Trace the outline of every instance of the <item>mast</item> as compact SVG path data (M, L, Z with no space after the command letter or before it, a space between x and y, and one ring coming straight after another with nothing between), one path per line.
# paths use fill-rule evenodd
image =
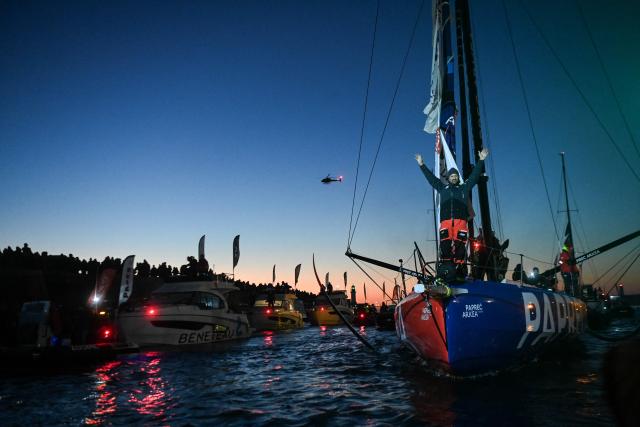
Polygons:
M463 178L466 180L471 173L472 169L470 154L468 126L468 119L465 76L465 68L462 24L460 19L456 19L457 62L458 64L458 74L460 106L460 119L462 150L462 166ZM468 221L469 238L473 239L474 235L473 218ZM458 3L456 3L456 17L460 16ZM470 193L470 204L472 199Z
M483 146L480 118L478 96L472 38L469 11L468 0L456 0L456 12L457 18L462 27L464 62L466 74L466 82L469 92L469 97L468 97L474 149L474 157L477 161L477 152L482 150ZM483 234L486 242L492 244L493 231L491 221L487 185L488 178L483 174L477 184ZM489 274L495 274L491 270Z
M565 202L567 217L567 223L568 237L570 245L573 246L572 236L572 232L570 214L568 197L567 182L566 176L565 159L565 153L561 151L562 171L563 181L565 197Z

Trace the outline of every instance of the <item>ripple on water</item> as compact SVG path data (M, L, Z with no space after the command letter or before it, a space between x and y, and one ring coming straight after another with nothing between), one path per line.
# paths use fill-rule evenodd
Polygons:
M306 425L520 425L614 425L603 395L600 367L603 353L611 346L589 337L582 340L585 348L576 360L544 359L522 370L473 380L456 380L431 374L416 357L399 345L395 333L366 329L367 338L380 350L377 354L366 350L344 327L322 329L307 327L301 330L282 333L260 334L221 349L214 348L197 351L160 351L121 356L117 361L105 363L88 373L78 374L5 378L0 384L0 424L78 424L267 425L299 426Z

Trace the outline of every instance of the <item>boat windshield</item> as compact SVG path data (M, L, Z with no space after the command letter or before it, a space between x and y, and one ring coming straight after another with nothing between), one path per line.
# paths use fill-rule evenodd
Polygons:
M263 300L256 300L255 305L255 307L265 307L269 305L268 301L265 299L261 299ZM282 307L283 305L283 301L281 300L275 300L272 305L275 307Z
M200 292L168 292L166 293L157 293L152 296L151 303L159 306L168 305L195 305L202 309L217 309L224 308L224 303L217 295Z

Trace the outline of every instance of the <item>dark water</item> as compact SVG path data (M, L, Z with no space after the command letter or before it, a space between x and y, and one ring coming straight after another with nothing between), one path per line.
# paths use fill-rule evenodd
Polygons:
M604 352L612 345L585 334L577 345L559 354L544 358L517 371L476 379L457 380L432 374L410 353L399 345L395 333L366 329L367 338L381 351L378 355L366 351L344 327L322 329L307 326L302 330L257 336L219 348L196 351L161 351L126 355L80 372L6 376L0 379L0 425L77 425L81 424L192 425L483 425L525 426L615 425L604 395L601 369ZM618 334L631 329L635 320L618 321L605 333Z

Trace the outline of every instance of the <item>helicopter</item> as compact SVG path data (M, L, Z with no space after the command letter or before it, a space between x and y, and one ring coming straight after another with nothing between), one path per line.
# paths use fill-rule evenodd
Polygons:
M342 182L343 180L343 176L339 176L336 178L330 176L330 174L326 174L328 175L320 181L324 184L329 184L332 182Z

